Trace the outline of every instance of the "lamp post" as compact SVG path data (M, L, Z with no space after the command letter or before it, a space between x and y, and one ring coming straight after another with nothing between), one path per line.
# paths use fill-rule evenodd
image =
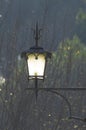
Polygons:
M38 93L38 80L44 80L45 76L45 71L48 58L51 58L51 53L47 51L46 51L41 47L38 45L38 42L40 38L40 29L38 27L38 22L36 25L36 29L34 30L35 46L31 47L29 50L22 52L22 58L23 56L26 60L28 69L28 79L31 80L29 79L34 79L35 81L35 89L34 87L36 95L36 99L37 99Z
M68 107L69 113L69 119L74 119L86 122L86 118L83 119L75 116L72 116L71 105L67 98L58 92L63 91L86 91L86 88L42 88L38 87L38 80L44 80L45 76L45 72L47 61L50 57L51 59L51 55L52 55L50 52L46 51L41 47L38 44L38 42L40 38L40 30L42 30L38 28L38 24L37 22L36 27L34 31L35 44L36 45L30 48L30 49L25 51L21 53L21 57L24 57L27 63L28 71L28 80L34 80L35 82L35 88L27 88L27 90L31 90L35 91L36 99L37 101L38 92L40 91L44 91L52 93L57 95L57 96L62 98L66 103Z

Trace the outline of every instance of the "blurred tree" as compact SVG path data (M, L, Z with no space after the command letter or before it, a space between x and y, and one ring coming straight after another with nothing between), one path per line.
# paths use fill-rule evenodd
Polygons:
M76 16L76 33L84 44L86 44L86 35L85 37L86 31L86 11L82 9L79 9L79 11ZM86 6L86 3L85 4Z

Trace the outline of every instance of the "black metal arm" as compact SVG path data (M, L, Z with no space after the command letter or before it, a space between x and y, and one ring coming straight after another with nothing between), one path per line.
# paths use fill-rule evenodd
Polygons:
M69 117L69 119L73 119L81 121L86 122L86 118L83 119L79 117L73 116L72 115L71 105L67 98L57 91L86 91L86 88L38 88L37 85L37 79L35 79L35 88L26 88L26 90L30 90L35 91L36 97L36 102L37 100L39 90L40 91L44 91L49 92L55 94L59 97L60 96L66 103L68 107L69 113L68 119Z

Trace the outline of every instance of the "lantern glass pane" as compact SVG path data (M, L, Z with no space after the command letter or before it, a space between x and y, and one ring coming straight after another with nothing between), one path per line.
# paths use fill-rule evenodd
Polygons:
M45 56L42 54L37 54L39 55L35 54L37 55L31 54L28 56L28 60L27 58L28 65L29 77L36 77L40 79L43 79L45 66Z

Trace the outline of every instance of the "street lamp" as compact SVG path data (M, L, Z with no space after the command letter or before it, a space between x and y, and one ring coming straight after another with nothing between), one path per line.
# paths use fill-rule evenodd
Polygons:
M47 51L46 51L41 47L38 45L38 41L40 38L40 31L41 31L38 27L38 22L36 25L36 29L34 31L35 42L35 46L31 47L29 50L22 52L21 56L24 57L27 63L28 73L28 79L31 80L29 79L34 79L35 81L36 98L37 98L38 88L38 84L37 86L38 80L44 80L45 76L45 72L47 60L50 58L51 58L51 53Z
M40 91L44 91L52 93L57 95L57 96L62 98L66 103L68 107L69 111L69 117L70 119L74 119L86 122L86 118L83 119L78 117L72 116L71 104L70 103L66 97L59 93L59 91L86 91L86 88L55 88L51 87L53 88L49 88L45 87L47 88L38 87L38 80L44 80L45 76L45 72L47 60L52 57L50 56L53 55L49 52L44 50L42 47L38 46L38 41L40 38L40 33L41 29L38 28L38 22L36 25L36 29L34 30L35 46L31 47L29 50L22 52L21 57L24 57L27 63L28 71L28 80L34 79L35 81L35 88L28 88L26 89L35 91L36 96L36 100L37 100L38 92Z
M38 41L40 38L40 31L38 27L38 22L36 25L36 29L34 30L35 36L35 46L32 47L27 51L22 52L22 57L24 57L26 59L28 68L28 79L42 79L43 80L45 76L45 70L48 57L49 58L51 58L51 53L44 50L42 47L38 46Z

